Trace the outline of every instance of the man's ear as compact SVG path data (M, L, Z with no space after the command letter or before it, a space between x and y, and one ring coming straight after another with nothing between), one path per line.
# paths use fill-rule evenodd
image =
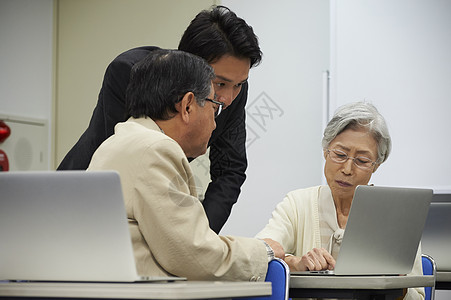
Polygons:
M195 104L196 100L194 94L191 92L187 92L183 97L181 101L176 104L176 108L180 114L181 119L186 123L190 122L189 121L190 114L192 113L195 108Z

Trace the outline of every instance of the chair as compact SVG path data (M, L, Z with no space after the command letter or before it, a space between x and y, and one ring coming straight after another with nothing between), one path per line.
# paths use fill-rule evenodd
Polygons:
M267 274L265 280L267 282L272 282L272 295L267 297L258 297L246 298L252 300L288 300L289 283L290 273L288 265L281 259L276 258L270 262L269 261ZM238 300L237 298L233 300Z
M436 265L434 259L430 256L426 254L422 254L422 261L423 275L433 275L435 279L436 276ZM425 300L434 300L435 292L435 280L434 281L434 286L430 287L425 287Z

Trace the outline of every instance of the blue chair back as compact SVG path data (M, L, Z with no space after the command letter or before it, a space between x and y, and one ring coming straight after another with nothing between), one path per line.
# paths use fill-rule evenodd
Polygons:
M422 261L423 275L431 275L436 276L436 267L435 262L431 256L424 254L422 254ZM425 300L433 300L434 298L435 291L435 287L433 286L431 287L425 287Z
M267 274L265 280L267 282L272 282L272 295L267 297L260 297L246 298L253 300L288 300L289 281L290 275L289 268L287 264L282 260L277 258L269 262Z

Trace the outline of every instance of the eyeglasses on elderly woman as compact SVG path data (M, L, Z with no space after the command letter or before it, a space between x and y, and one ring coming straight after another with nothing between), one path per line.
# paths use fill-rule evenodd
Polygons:
M337 163L345 163L348 159L352 159L354 164L359 168L362 169L367 170L372 168L372 167L377 163L368 158L363 156L359 156L354 158L347 155L347 153L337 149L327 149L327 153L332 160Z

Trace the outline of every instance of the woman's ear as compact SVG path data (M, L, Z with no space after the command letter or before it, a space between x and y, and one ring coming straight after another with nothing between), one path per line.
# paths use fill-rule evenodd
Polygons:
M374 168L372 172L373 173L375 173L378 168L380 165L381 164L375 164Z
M180 116L183 121L183 122L188 123L189 121L190 114L192 113L195 108L194 104L196 101L194 94L191 92L187 92L183 97L181 101L176 104L176 108L177 110L180 114Z

